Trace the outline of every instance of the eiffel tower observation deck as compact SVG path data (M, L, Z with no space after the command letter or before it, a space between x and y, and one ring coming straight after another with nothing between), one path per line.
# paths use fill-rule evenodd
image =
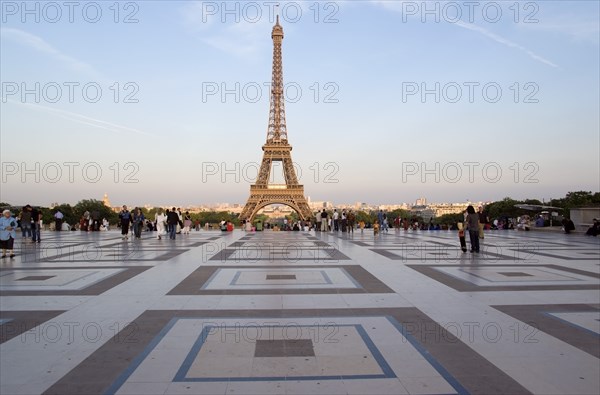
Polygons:
M276 23L273 27L271 35L273 42L273 57L269 120L266 143L262 147L263 157L257 179L254 185L251 185L250 196L240 216L244 220L252 220L261 208L271 204L283 204L289 206L297 212L300 219L307 220L311 218L312 214L305 197L303 185L299 184L293 165L291 156L292 146L288 143L288 138L285 113L285 103L283 91L282 43L284 36L283 29L279 22L279 16L277 16ZM269 184L273 162L282 162L285 184Z

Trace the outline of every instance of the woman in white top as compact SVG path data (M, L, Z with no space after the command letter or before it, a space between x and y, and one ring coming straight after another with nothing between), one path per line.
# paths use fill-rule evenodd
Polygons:
M162 235L166 234L165 226L166 220L167 219L165 214L164 214L162 209L158 209L157 213L155 215L155 219L157 231L157 239L159 239L160 240Z

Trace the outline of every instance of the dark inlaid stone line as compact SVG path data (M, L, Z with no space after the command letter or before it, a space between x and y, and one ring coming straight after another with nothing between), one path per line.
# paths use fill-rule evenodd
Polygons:
M532 275L527 273L521 272L497 272L500 274L509 277L521 277L534 276Z
M328 265L327 268L342 268L354 279L360 288L336 288L333 283L330 288L291 288L257 289L202 289L212 278L220 267L210 266L202 266L198 268L171 290L167 295L254 295L259 294L263 295L286 294L332 294L343 293L347 294L364 293L394 293L394 291L372 274L359 265ZM237 269L267 269L272 272L278 269L292 270L295 269L315 269L315 266L302 265L286 266L265 266L254 265L250 266L229 266L226 268Z
M57 276L27 276L25 277L14 280L17 281L44 281Z
M151 268L151 266L132 266L124 268L125 270L109 277L86 288L79 290L57 290L51 291L35 290L17 291L19 290L0 291L0 296L35 296L58 295L98 295L126 281ZM0 273L8 270L12 271L16 270L20 271L37 270L41 268L20 268L16 269L0 269ZM122 269L125 267L105 266L102 267L95 266L91 267L85 267L85 269L93 270L94 269L117 268ZM55 270L73 270L73 267L43 267L44 270L50 269Z
M266 276L266 280L296 280L296 275L291 275L283 274L277 275L273 274L269 274L267 275Z
M527 253L533 256L539 255L542 256L555 258L563 260L591 260L595 261L599 259L596 257L589 258L579 257L572 257L564 256L553 254L542 252L535 250L520 249L516 250L515 248L515 252L516 251Z
M480 292L503 291L522 291L555 290L600 290L600 284L590 284L572 285L568 284L562 285L521 285L517 283L513 285L480 286L452 276L448 274L435 269L437 267L464 267L464 265L406 265L412 269L443 284L460 292ZM554 265L537 265L523 264L513 265L491 264L482 265L476 264L470 264L468 267L472 269L479 268L499 268L508 267L513 268L517 266L521 267L546 268L587 276L591 278L598 278L599 274L562 266Z

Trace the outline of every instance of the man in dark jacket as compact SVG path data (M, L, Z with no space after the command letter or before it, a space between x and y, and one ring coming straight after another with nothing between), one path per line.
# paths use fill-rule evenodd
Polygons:
M177 225L179 221L179 217L176 211L176 207L173 207L172 210L167 213L167 222L169 230L169 238L173 240L175 240L176 237L176 233Z
M119 214L119 218L121 223L121 229L122 237L125 241L128 238L129 226L132 220L131 215L131 213L127 210L127 206L125 205L124 205L122 210Z
M40 224L41 216L41 212L36 208L32 208L31 212L32 226L32 241L35 242L40 243L41 241L41 222Z

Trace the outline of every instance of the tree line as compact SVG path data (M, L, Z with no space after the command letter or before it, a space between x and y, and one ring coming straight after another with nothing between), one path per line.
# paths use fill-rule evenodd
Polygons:
M491 220L502 217L515 218L532 212L518 208L515 206L521 204L554 206L562 209L560 214L568 219L570 209L581 207L600 207L600 192L582 191L574 191L566 194L563 198L553 199L544 203L536 199L515 200L509 197L486 205L483 209ZM46 207L39 207L44 223L51 223L54 219L54 214L59 210L64 214L64 221L70 224L78 223L80 219L86 211L92 212L97 210L100 219L105 218L113 225L118 221L118 214L98 200L92 199L85 199L72 206L66 203L61 204L52 208ZM240 225L239 215L226 211L206 211L198 213L190 213L193 222L197 220L202 224L209 223L214 224L223 220L230 221L235 225ZM397 209L386 213L390 225L398 217L421 222L423 218L413 215L409 210ZM371 210L367 211L360 210L354 211L357 223L362 221L369 226L377 220L378 210ZM463 220L463 213L443 215L434 219L434 223L442 225L450 225ZM141 208L146 218L153 220L158 208ZM22 207L11 206L7 203L0 203L2 210L8 208L16 215L21 212ZM269 217L260 213L255 219L263 222L269 222ZM298 221L298 215L293 211L287 218L292 221ZM332 216L333 210L328 210L329 215Z

